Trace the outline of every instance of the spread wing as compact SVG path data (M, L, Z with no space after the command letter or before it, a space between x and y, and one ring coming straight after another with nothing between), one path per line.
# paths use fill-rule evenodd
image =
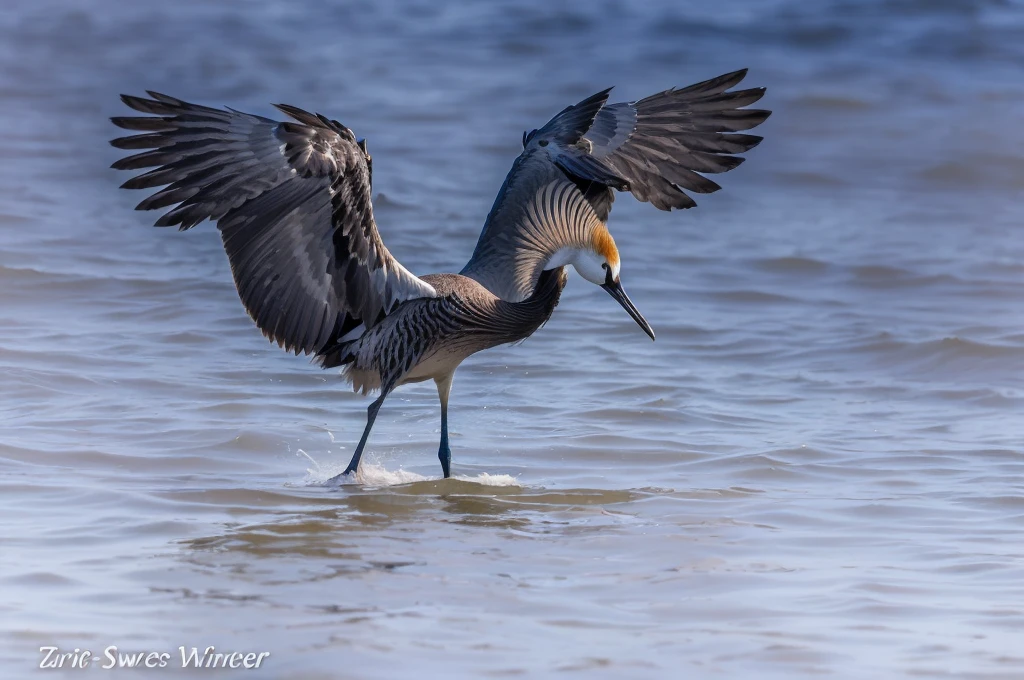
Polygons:
M118 149L147 150L114 162L114 169L156 168L125 181L122 188L143 189L165 186L136 206L140 210L172 208L156 221L156 226L175 226L184 231L209 218L217 222L240 299L265 336L294 353L320 353L362 322L369 328L404 300L438 296L434 288L408 271L387 251L376 228L371 205L370 157L348 128L335 121L288 105L277 106L296 122L281 122L232 110L220 110L192 104L151 91L149 99L123 95L122 99L131 109L154 116L112 118L114 125L140 133L111 141Z
M745 159L734 155L748 151L763 140L760 136L735 133L757 127L769 117L771 111L741 108L759 101L765 92L763 87L728 92L743 80L747 71L743 69L680 89L670 89L635 102L621 103L603 107L596 115L581 144L591 156L628 181L630 191L639 201L648 201L661 210L695 207L696 202L683 191L705 194L717 191L722 187L702 175L725 172L739 166Z
M770 111L741 108L761 99L764 87L728 92L744 78L746 69L680 89L671 89L635 102L606 105L610 90L605 90L561 111L543 127L523 135L524 150L509 172L487 219L473 255L463 271L504 299L519 300L529 296L544 267L557 263L559 250L584 245L595 227L607 221L616 190L630 192L637 198L663 210L693 207L697 203L685 192L712 193L721 187L702 175L729 171L745 160L735 155L751 149L763 139L759 136L737 133L757 126L769 117Z

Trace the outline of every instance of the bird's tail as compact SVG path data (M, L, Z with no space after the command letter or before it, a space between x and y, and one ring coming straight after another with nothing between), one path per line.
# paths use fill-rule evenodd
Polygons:
M318 351L314 359L322 368L327 369L345 366L353 362L356 357L354 350L358 339L347 341L339 341Z
M358 363L358 338L353 340L339 342L323 350L317 354L315 360L325 369L340 367L344 368L342 374L345 381L352 385L354 391L367 395L380 389L381 385L380 373L374 368L367 368Z

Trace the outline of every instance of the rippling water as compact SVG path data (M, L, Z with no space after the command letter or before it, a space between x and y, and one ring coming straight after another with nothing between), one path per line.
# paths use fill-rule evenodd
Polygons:
M180 645L272 653L256 676L312 678L531 677L1024 677L1024 297L1024 132L1024 8L1017 2L950 0L591 3L578 10L538 1L458 5L380 2L326 8L317 2L36 2L0 7L0 510L0 664L5 678L37 677L40 647L173 651ZM332 374L270 346L238 303L218 237L209 226L185 234L151 228L110 166L118 93L149 89L264 114L278 100L329 113L368 138L374 161L377 216L390 250L418 273L461 269L521 137L561 107L610 84L629 100L746 65L751 85L768 85L766 141L695 210L667 215L620 197L611 222L624 257L623 280L659 335L653 345L606 295L574 277L550 324L524 344L480 354L460 368L451 400L455 480L437 479L438 406L432 386L403 387L386 403L372 435L365 484L326 489L318 483L343 468L363 427L366 403Z

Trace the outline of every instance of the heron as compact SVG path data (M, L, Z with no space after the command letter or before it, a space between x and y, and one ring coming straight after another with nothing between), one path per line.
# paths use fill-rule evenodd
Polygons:
M112 167L119 170L150 169L127 180L121 188L142 190L163 187L140 202L136 210L166 210L154 224L187 230L209 219L217 225L241 302L263 334L288 352L311 355L325 369L338 368L355 391L379 394L368 407L364 430L346 470L333 480L356 476L370 433L384 400L399 386L433 379L439 395L441 426L438 454L444 478L451 477L448 405L454 372L474 352L527 339L550 318L567 282L567 266L608 293L653 341L655 332L622 288L620 255L607 224L616 192L624 192L663 211L695 207L692 194L709 194L722 188L706 176L735 169L763 137L744 133L766 121L771 111L746 107L762 99L765 88L734 89L746 76L745 68L682 88L672 88L636 101L608 104L611 87L564 108L540 128L522 134L522 146L486 218L471 258L459 272L416 276L389 253L375 222L371 198L372 159L365 142L339 121L286 104L274 105L290 120L280 121L231 109L212 109L150 90L146 98L122 94L123 104L145 116L112 117L114 125L136 133L110 141L118 149L143 151L118 159Z

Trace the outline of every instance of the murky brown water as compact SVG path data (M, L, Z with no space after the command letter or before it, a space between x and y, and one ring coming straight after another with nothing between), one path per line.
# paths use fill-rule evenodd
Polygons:
M328 10L315 3L6 2L0 10L0 637L0 676L45 677L38 648L173 652L167 675L179 674L178 645L272 653L259 670L222 673L267 678L582 677L591 678L1024 677L1024 239L1021 198L1024 187L1024 10L1017 2L887 2L595 3L571 12L542 2L490 3L468 10L436 3L376 3ZM404 387L385 404L371 440L366 485L327 489L318 483L343 468L362 429L366 403L327 373L266 343L240 308L216 234L208 227L184 234L150 228L110 166L118 93L150 89L270 115L270 100L321 110L367 136L374 158L377 216L390 249L416 273L459 270L526 130L574 100L612 83L628 99L744 66L769 90L766 141L698 210L668 215L620 198L612 217L628 289L659 334L653 345L606 295L574 278L551 322L524 345L477 355L458 373L451 401L455 480L437 480L438 407L432 386ZM103 676L94 669L49 672L49 677Z

